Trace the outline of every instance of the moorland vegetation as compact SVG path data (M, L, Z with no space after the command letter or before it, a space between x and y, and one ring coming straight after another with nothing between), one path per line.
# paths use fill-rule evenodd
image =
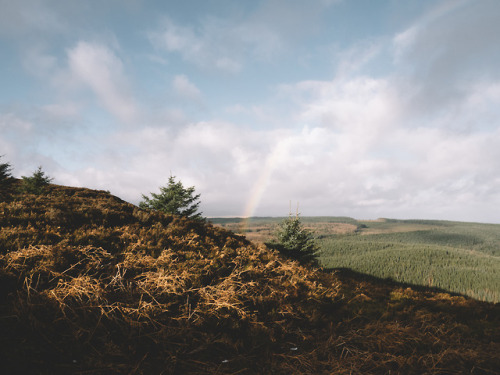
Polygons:
M7 374L308 374L449 374L454 373L493 374L500 368L500 306L446 293L411 288L405 285L302 265L261 244L252 243L244 237L203 221L134 206L106 192L48 184L40 195L20 191L21 180L14 180L11 192L0 204L0 369Z
M429 287L469 296L476 299L496 303L500 301L500 224L470 223L433 220L405 220L381 219L374 221L360 221L344 217L301 217L302 224L313 233L318 250L316 254L318 263L328 269L346 269L376 277L419 286ZM241 218L210 218L214 224L245 234L250 239L265 243L272 240L274 231L283 218L253 218L245 221L246 227L241 231Z

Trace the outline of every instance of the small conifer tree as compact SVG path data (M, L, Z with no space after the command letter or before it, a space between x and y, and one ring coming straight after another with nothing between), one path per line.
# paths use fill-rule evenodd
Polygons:
M14 179L11 174L12 168L10 164L8 163L0 163L0 201L2 201L8 197L10 193L11 187L14 180Z
M181 181L176 181L174 176L169 176L168 185L164 187L160 187L160 194L150 193L152 198L142 195L143 199L140 203L139 206L144 209L152 209L164 212L170 214L178 215L187 217L191 219L202 220L202 213L198 211L200 194L195 194L195 190L194 186L186 188L183 185Z
M283 220L279 225L275 233L276 241L269 244L271 247L275 248L284 255L305 264L317 264L316 255L318 250L314 240L313 233L302 225L298 211L294 217L290 212L289 217Z
M0 180L2 183L12 178L11 172L12 168L10 164L8 163L0 163ZM0 156L0 158L2 157L4 156Z
M47 176L43 170L41 166L36 170L31 177L22 176L22 180L21 191L25 193L38 195L42 194L53 179Z

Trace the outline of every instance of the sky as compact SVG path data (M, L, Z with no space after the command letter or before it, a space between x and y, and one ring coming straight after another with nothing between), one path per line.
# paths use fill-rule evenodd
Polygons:
M205 216L286 216L298 203L301 216L347 216L359 219L395 218L402 219L434 219L500 223L500 2L496 0L165 0L98 0L80 1L54 0L0 0L0 161L11 163L14 177L29 176L40 166L57 184L105 190L136 205L143 194L156 193L172 175L201 194L201 209Z

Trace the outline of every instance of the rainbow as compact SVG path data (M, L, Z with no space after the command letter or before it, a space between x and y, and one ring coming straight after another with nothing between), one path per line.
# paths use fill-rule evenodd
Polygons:
M251 191L250 197L247 202L244 212L242 216L243 220L241 223L240 228L243 229L247 228L249 220L254 214L258 206L267 187L272 174L279 159L279 149L275 149L268 157L264 166Z

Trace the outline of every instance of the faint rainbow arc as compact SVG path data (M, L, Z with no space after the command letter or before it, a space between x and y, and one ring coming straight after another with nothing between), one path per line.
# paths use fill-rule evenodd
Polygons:
M273 171L274 171L276 164L278 160L278 153L276 150L270 154L265 163L264 167L252 188L251 192L250 197L247 202L243 215L243 220L240 227L244 228L248 227L248 221L250 217L252 217L261 200L264 193L267 187Z

